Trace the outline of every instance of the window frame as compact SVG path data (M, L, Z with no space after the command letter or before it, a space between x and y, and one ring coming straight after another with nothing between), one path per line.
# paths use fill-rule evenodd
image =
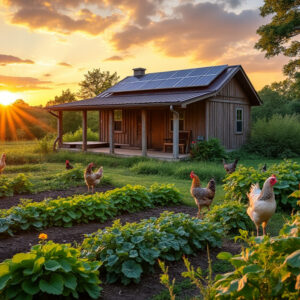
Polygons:
M114 111L113 109L113 114L114 128L114 132L123 132L123 110L121 109L115 109ZM121 113L121 120L115 120L115 113L116 111L120 111ZM116 129L116 123L120 123L121 125L120 124L120 129Z
M243 134L244 130L243 131L244 123L244 109L241 107L237 107L235 110L235 134ZM241 124L241 129L242 130L238 131L238 122L242 123ZM238 117L238 114L239 110L241 113L241 118L239 121Z

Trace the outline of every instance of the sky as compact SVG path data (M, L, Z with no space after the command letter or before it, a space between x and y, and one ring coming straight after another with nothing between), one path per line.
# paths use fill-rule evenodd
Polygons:
M259 7L263 5L263 0L0 0L0 104L21 98L31 105L44 105L64 90L69 89L73 92L79 92L78 83L84 79L84 74L97 67L102 71L117 72L121 79L132 74L132 68L144 67L148 73L225 64L232 65L241 64L245 70L257 91L267 84L284 79L281 68L288 60L281 55L271 59L264 58L264 53L254 49L254 45L259 38L256 32L258 27L269 22L269 18L262 18L259 14Z

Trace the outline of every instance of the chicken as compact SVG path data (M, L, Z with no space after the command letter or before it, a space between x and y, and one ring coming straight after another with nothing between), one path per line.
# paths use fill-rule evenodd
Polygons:
M73 169L73 167L69 162L69 160L66 160L65 164L66 166L67 171L68 170Z
M247 213L256 226L257 232L257 236L259 236L259 226L262 225L263 231L263 235L267 234L266 233L266 227L267 223L274 213L275 213L276 207L275 194L274 196L273 186L276 184L277 180L275 174L265 180L263 187L261 191L258 183L251 185L250 191L247 195L249 200L249 206L247 210Z
M6 166L6 160L5 162L6 158L6 154L4 152L1 157L0 164L0 174L3 172Z
M265 163L261 170L262 172L266 172L267 171L267 167L266 163Z
M201 216L201 210L203 206L206 206L210 211L210 206L213 200L214 199L216 186L215 181L212 177L212 180L211 178L206 188L201 188L199 177L192 171L190 174L190 178L192 178L192 184L190 190L190 192L195 201L195 202L198 207L198 212L197 217L200 218Z
M94 173L91 168L95 165L92 163L90 163L87 167L84 173L84 178L86 183L88 187L88 193L91 186L92 188L92 193L94 193L94 189L95 185L99 184L101 179L103 175L103 167L101 166L98 170L98 171Z
M224 159L223 160L223 165L225 170L227 174L230 174L234 172L235 170L239 159L237 159L232 163L228 163L228 165Z

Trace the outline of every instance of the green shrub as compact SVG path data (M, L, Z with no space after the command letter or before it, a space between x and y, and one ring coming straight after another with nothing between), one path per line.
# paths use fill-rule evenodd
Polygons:
M120 279L124 285L132 281L139 282L142 273L152 271L158 258L171 261L179 260L183 254L191 254L200 249L204 249L208 243L211 247L220 247L223 231L219 224L193 218L185 214L176 214L169 212L165 212L158 218L152 218L136 223L128 223L122 227L120 220L115 221L113 226L87 236L81 245L82 256L91 259L95 259L103 262L102 268L106 273L106 278L108 283L112 283Z
M151 175L159 175L170 176L174 174L174 169L172 164L167 162L155 161L151 160L149 161L143 161L133 165L130 170L138 174Z
M82 141L82 128L80 128L73 133L72 132L64 134L63 138L65 142L71 142ZM87 128L87 140L90 141L97 141L99 140L98 133L94 132L89 128Z
M9 178L7 176L1 175L0 178L0 197L11 196L13 195L13 190L11 185L10 182Z
M216 276L216 281L214 285L216 292L215 299L299 299L300 289L299 285L300 263L300 240L299 229L300 219L298 214L297 220L294 220L294 224L284 227L279 236L271 238L267 236L255 238L254 237L248 238L246 231L241 231L242 236L240 238L250 246L239 255L232 256L230 253L219 253L218 258L228 261L233 265L235 271L225 274Z
M239 234L239 229L248 230L253 229L253 224L246 212L247 209L245 205L236 201L230 201L220 205L216 205L207 213L206 218L211 222L219 222L227 233L234 234Z
M94 299L98 299L101 289L99 286L100 282L98 269L101 265L98 261L91 262L86 259L80 258L80 252L68 244L56 244L52 242L44 244L39 244L32 247L29 253L21 253L14 255L12 259L8 259L0 264L0 295L1 299L37 299L42 299L47 295L51 295L76 298L88 296Z
M192 159L198 160L202 160L206 161L211 160L221 160L221 159L226 157L225 148L221 145L219 140L215 138L212 138L207 141L204 141L192 142L190 151Z
M58 182L65 184L65 185L68 184L75 182L83 182L84 180L84 173L82 167L75 165L73 169L67 170L65 170L58 174L57 175L56 177Z
M25 175L25 174L20 173L14 178L12 180L10 184L11 184L13 191L14 194L20 194L31 193L33 190L33 185Z
M95 221L102 222L124 212L134 212L153 207L157 204L160 205L165 203L172 204L177 204L180 198L178 191L170 185L164 185L161 187L155 185L148 190L142 186L134 186L128 185L121 188L108 191L104 193L97 193L90 195L78 195L54 200L50 199L39 202L26 201L17 206L13 207L9 209L0 211L0 234L12 234L15 232L33 229L40 230L47 227L58 226L70 227L75 224L82 223L87 223L90 221Z
M275 115L268 121L264 119L257 121L252 127L250 140L246 146L246 149L250 152L256 153L268 157L279 157L283 158L296 156L300 154L300 123L299 118L295 115L283 116Z
M247 168L241 165L238 168L234 173L226 176L224 183L225 199L241 201L245 203L248 203L247 195L252 184L258 182L261 188L262 188L264 181L273 174L275 174L278 181L274 186L274 190L277 206L283 209L297 208L297 199L295 198L288 197L292 192L298 188L298 184L300 180L300 166L297 162L293 162L289 160L286 160L278 164L274 164L269 167L266 172L263 172L259 169L257 170L252 167Z
M37 144L34 150L34 152L42 154L47 154L53 151L54 138L52 136L48 135L47 135L41 139L37 140Z

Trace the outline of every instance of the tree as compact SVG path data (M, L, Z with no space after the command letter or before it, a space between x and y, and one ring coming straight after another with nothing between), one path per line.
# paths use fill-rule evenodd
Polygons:
M100 68L96 68L98 69L93 69L92 71L88 71L88 73L84 75L85 79L79 83L80 89L80 90L77 95L81 99L85 99L94 97L109 88L116 83L119 79L119 77L115 71L112 75L109 71L107 71L101 72Z
M66 103L73 102L77 100L76 98L76 94L71 92L70 89L66 89L68 90L62 90L62 94L59 96L55 96L54 100L51 100L47 102L46 106L56 105Z
M300 42L292 39L300 33L300 19L299 0L264 0L264 5L260 9L260 13L263 18L272 14L272 18L271 22L258 28L257 33L261 36L258 42L256 43L255 48L266 52L265 55L268 58L273 57L281 53L288 57L298 57L298 58L290 60L288 64L284 66L284 74L290 76L292 79L298 71L300 64L299 53L300 55Z

